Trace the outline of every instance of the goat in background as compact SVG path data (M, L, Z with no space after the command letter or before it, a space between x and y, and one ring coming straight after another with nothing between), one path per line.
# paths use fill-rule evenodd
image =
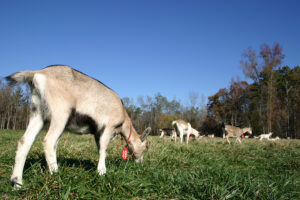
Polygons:
M182 120L176 120L172 122L172 126L173 126L176 132L180 137L181 143L183 143L183 136L185 135L187 136L186 141L188 145L189 138L192 130L191 124L190 126L190 123L186 122ZM176 139L175 140L176 142Z
M238 139L235 139L241 143L241 137L244 133L249 132L251 135L252 133L252 129L250 128L241 128L229 125L225 125L225 128L223 130L223 138L225 135L225 139L226 138L228 143L230 144L229 138L231 137L235 137ZM227 131L227 136L226 134Z
M264 139L265 139L269 140L273 133L271 132L267 133L269 134L262 134L257 137L257 139L258 137L260 141Z

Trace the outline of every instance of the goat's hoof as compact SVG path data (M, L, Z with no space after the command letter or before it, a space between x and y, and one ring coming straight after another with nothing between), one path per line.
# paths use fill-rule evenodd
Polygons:
M19 190L22 186L22 182L18 180L18 177L13 177L9 180L11 180L13 188L13 191Z
M106 174L106 169L99 169L98 172L100 176L102 176Z
M49 171L51 175L57 174L58 173L58 169L50 169Z
M13 191L17 191L21 189L22 185L20 184L14 184L13 187L12 191L13 189Z

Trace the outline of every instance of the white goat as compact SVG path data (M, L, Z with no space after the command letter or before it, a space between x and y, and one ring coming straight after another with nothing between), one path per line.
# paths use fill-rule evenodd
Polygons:
M271 141L275 141L280 139L278 136L274 138L270 138L267 140Z
M267 134L262 134L257 137L260 138L260 141L264 139L268 139L269 140L273 133L271 132Z
M188 145L188 141L192 130L191 124L190 126L190 123L188 123L182 120L176 120L172 122L172 126L173 126L176 132L176 135L177 137L177 133L180 137L181 141L182 144L183 142L183 136L185 135L187 136L186 141ZM175 138L175 143L176 141L176 137Z
M230 144L229 137L234 137L238 138L235 140L238 140L241 144L241 137L244 133L249 132L251 135L252 133L252 129L250 128L241 128L229 125L225 125L225 133L223 133L223 135L225 134L225 136L229 144ZM227 131L227 136L226 134Z
M56 150L59 139L66 127L73 132L82 134L89 133L93 134L96 142L99 154L99 160L97 170L100 176L106 173L105 159L106 157L106 152L110 139L114 133L120 133L127 140L129 137L129 142L134 150L134 154L137 162L141 162L147 145L146 137L150 132L151 128L147 128L142 135L139 135L131 125L131 121L118 95L113 91L100 82L90 77L67 66L59 66L50 66L38 71L25 71L15 73L5 78L12 84L20 82L25 82L30 85L32 94L31 101L31 114L29 124L23 136L19 141L15 159L15 163L11 179L16 187L22 186L22 175L26 157L36 137L46 121L50 122L49 129L43 141L46 160L51 174L58 171Z

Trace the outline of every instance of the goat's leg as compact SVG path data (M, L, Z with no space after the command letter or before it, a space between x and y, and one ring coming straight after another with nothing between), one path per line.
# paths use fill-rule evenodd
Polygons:
M188 126L186 134L187 136L187 145L188 143L190 138L189 138L191 134L192 128L191 130L191 126L188 122Z
M15 159L15 163L12 175L11 176L11 181L16 185L14 186L18 187L23 184L22 183L22 177L25 161L29 151L36 137L42 128L44 123L42 117L39 113L33 113L30 119L29 124L23 136L19 141Z
M52 116L49 129L43 141L43 145L45 153L46 160L51 174L58 171L57 159L56 154L56 150L59 139L63 132L66 125L68 119L68 115L64 115L60 112L61 115L56 117Z
M94 138L96 143L98 153L100 153L100 133L98 132L94 134Z
M99 160L97 169L100 176L106 174L106 167L105 165L106 153L108 145L109 144L112 131L110 127L106 127L102 134L100 138L100 144L99 155L100 153Z
M160 138L163 138L164 134L163 130L160 136Z
M236 140L240 142L238 143L242 143L240 137L239 138L238 136Z
M227 141L230 145L231 144L229 138L229 136L226 136Z
M180 135L181 145L183 142L183 133L184 132L180 131Z
M177 135L177 132L175 131L173 131L172 134L172 139L176 140L175 141L176 144Z
M190 134L188 131L187 133L186 136L187 134L186 142L188 145Z

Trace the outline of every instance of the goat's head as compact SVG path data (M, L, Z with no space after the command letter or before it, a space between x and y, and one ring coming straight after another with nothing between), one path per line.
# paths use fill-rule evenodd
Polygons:
M269 136L271 137L273 133L274 132L269 132Z
M148 135L149 135L151 131L151 127L149 127L145 129L141 136L139 140L140 145L136 145L134 154L136 159L136 162L142 162L143 160L144 153L147 148L148 144L147 145L147 141L146 139Z
M252 128L243 128L243 133L244 133L248 132L251 136L252 134Z

